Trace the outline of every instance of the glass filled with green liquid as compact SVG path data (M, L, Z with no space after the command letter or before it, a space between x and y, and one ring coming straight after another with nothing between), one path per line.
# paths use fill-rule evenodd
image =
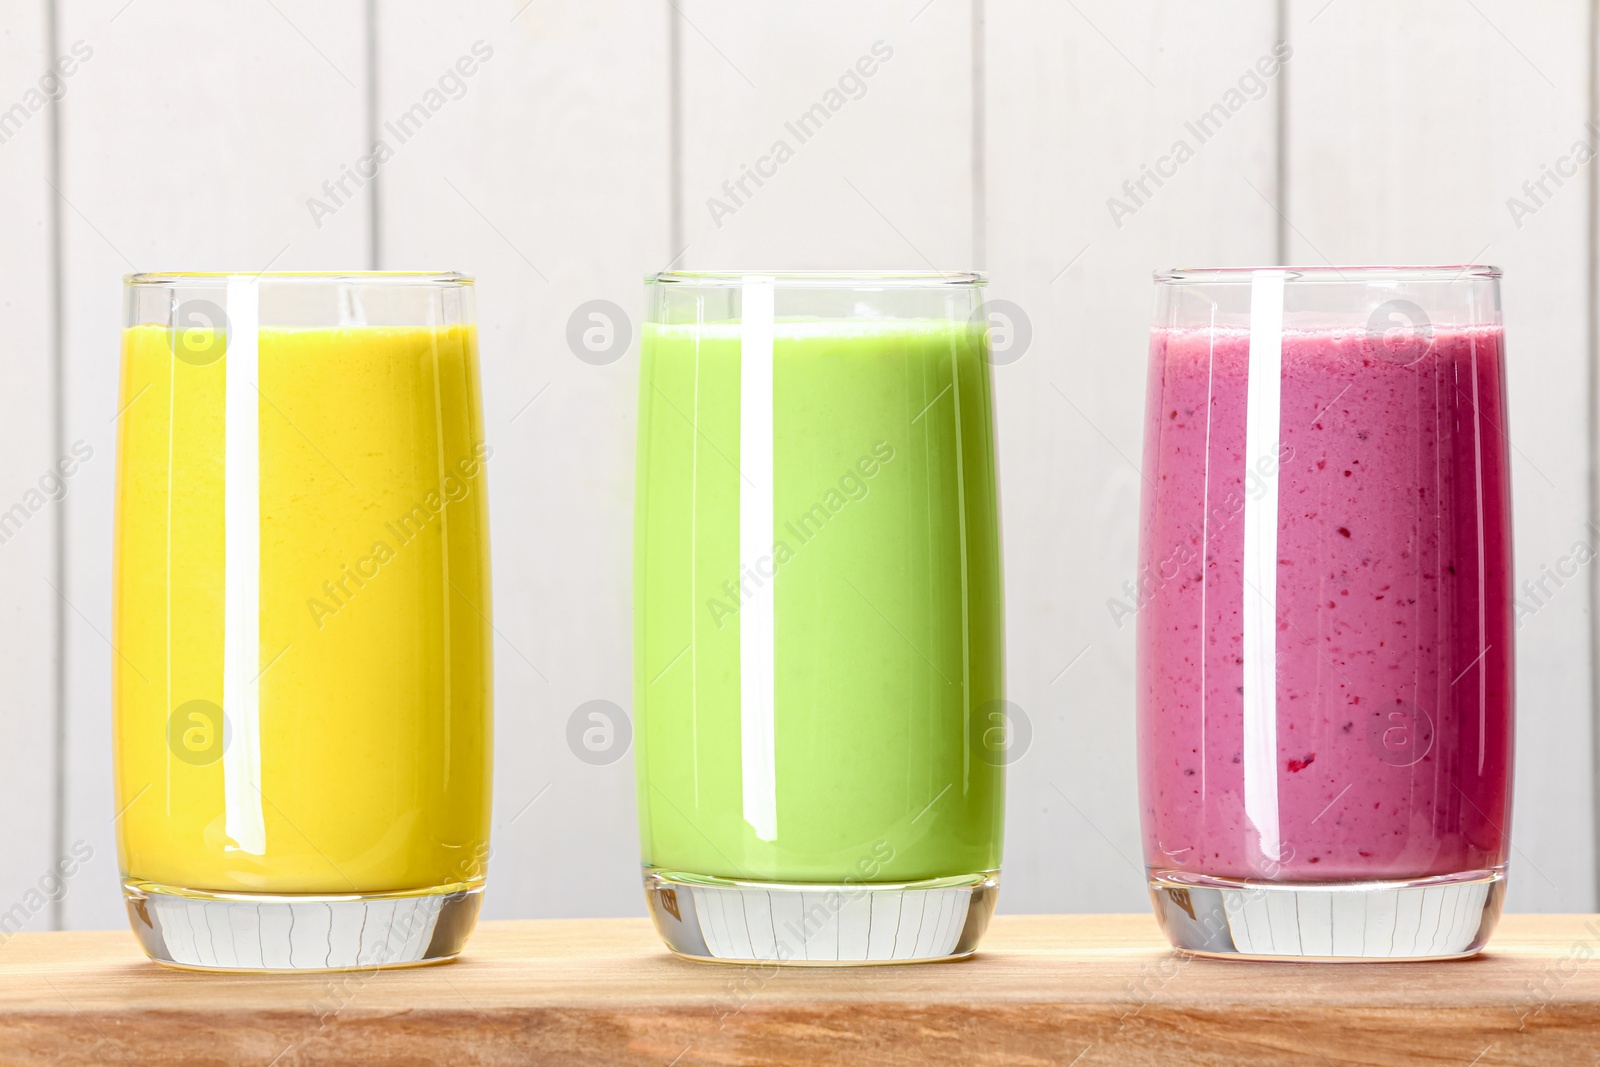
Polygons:
M668 947L685 956L726 961L834 964L928 961L972 954L993 911L1000 863L1008 724L1004 716L1001 570L988 334L979 273L668 273L648 279L641 350L634 576L636 763L647 906Z

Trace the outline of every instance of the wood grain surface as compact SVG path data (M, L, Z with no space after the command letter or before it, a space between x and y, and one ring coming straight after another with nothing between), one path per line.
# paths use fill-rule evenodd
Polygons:
M537 1064L1057 1064L1324 1064L1593 1065L1600 1056L1600 916L1507 916L1489 950L1473 960L1450 963L1303 965L1186 959L1170 953L1149 916L998 916L977 958L954 964L846 969L774 969L696 964L667 955L644 919L493 922L482 924L460 961L404 971L294 976L208 975L166 970L146 961L123 932L21 933L0 947L0 1064L298 1065L311 1063L520 1065Z

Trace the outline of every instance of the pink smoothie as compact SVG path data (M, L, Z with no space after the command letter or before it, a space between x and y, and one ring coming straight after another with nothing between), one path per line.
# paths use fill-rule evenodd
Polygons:
M1409 878L1483 870L1503 865L1507 846L1513 658L1509 494L1501 331L1496 326L1438 330L1425 354L1397 352L1357 331L1284 332L1282 348L1279 461L1245 456L1249 335L1244 329L1156 329L1152 338L1145 447L1147 483L1142 505L1138 686L1140 780L1146 863L1153 868L1222 877L1312 881ZM1262 594L1244 583L1245 500L1263 498L1270 478L1277 479L1275 687L1270 665L1245 663L1244 602ZM1275 741L1246 756L1244 686L1247 669L1275 699L1275 715L1257 716L1252 725L1274 718ZM1256 798L1246 812L1246 771ZM1275 809L1276 827L1255 824Z

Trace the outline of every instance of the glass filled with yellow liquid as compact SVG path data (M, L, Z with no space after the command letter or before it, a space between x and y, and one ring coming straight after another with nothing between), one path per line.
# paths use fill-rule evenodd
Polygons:
M484 442L472 280L456 274L139 274L126 279L117 466L113 645L114 741L119 858L130 921L146 952L161 963L220 970L361 969L445 960L459 952L477 919L488 854L491 754L491 628Z

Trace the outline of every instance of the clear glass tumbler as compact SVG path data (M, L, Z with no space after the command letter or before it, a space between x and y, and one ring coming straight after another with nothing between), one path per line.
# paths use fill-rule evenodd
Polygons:
M222 970L377 968L446 959L459 951L476 921L488 854L491 754L489 579L485 464L472 281L457 274L139 274L126 279L117 470L113 641L114 739L119 856L130 921L146 952L164 964Z
M641 355L635 558L636 767L647 902L659 932L674 952L707 960L834 964L957 958L973 952L993 910L1000 856L1007 733L1002 700L1002 604L988 339L979 274L664 274L649 279Z
M1510 491L1498 270L1482 266L1174 270L1159 274L1148 378L1138 610L1138 738L1145 856L1156 914L1176 948L1207 955L1342 960L1449 958L1478 952L1499 919L1507 861L1513 716L1513 620Z

